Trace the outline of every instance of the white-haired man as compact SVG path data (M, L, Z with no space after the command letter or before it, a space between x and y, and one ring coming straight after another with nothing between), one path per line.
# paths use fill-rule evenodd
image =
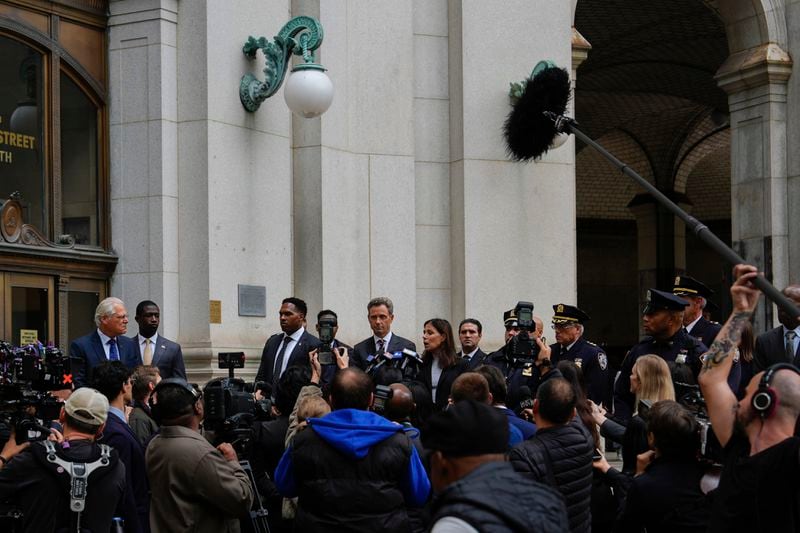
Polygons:
M76 388L86 385L90 379L92 369L100 363L107 360L119 360L131 369L140 364L140 359L135 341L126 336L128 320L128 315L123 301L114 297L110 297L101 301L96 309L94 318L96 326L96 330L71 342L69 350L73 380Z

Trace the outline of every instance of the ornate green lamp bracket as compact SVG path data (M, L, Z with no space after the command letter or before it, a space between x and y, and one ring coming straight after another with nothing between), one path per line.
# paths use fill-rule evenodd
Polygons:
M317 19L306 16L298 16L286 23L271 43L264 37L249 37L242 50L249 59L255 59L257 51L261 49L267 62L264 69L265 81L261 81L254 75L250 73L244 75L241 80L239 93L241 102L247 111L253 112L257 110L262 102L274 94L280 87L285 77L292 53L303 57L304 63L296 66L294 70L310 69L325 70L322 66L314 63L313 51L321 46L323 39L323 28Z
M510 83L509 96L510 102L513 107L522 95L530 79L531 79L541 71L547 68L556 67L558 66L552 61L548 60L543 60L536 64L529 77L519 82L514 82Z

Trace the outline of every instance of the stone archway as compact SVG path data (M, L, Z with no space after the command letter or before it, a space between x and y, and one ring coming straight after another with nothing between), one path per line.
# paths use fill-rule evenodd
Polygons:
M686 208L691 208L692 199L685 194L692 170L702 161L720 164L720 160L699 157L701 146L711 147L714 133L727 129L728 99L715 80L716 73L729 55L724 23L716 9L698 0L684 0L646 5L633 1L608 3L597 0L581 0L575 5L575 28L593 47L577 71L575 99L576 117L584 131ZM687 268L685 226L613 169L607 179L596 157L583 152L594 150L577 145L578 280L580 305L598 309L613 296L628 295L624 313L615 309L613 322L587 325L587 336L599 342L610 341L621 351L637 340L640 307L636 305L648 287L668 288L676 272ZM611 284L618 276L598 277L598 272L616 273L625 268L626 288ZM607 193L588 195L581 188L599 189ZM725 175L730 173L729 163L723 162ZM606 254L596 252L605 245Z

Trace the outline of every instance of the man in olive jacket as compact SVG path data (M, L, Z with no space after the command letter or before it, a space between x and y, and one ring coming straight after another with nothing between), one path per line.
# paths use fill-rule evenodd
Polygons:
M152 494L150 513L151 533L186 531L199 532L240 532L238 517L249 512L253 497L252 489L231 445L224 443L215 448L198 432L204 414L201 396L190 385L180 378L171 378L162 381L153 392L157 401L153 409L156 420L161 422L160 433L151 441L146 453L147 468Z

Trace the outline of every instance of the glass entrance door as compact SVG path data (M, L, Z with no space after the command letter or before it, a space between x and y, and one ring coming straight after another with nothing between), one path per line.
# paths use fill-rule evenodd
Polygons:
M12 273L4 273L3 278L3 310L2 339L10 342L17 346L29 344L38 340L46 345L49 341L57 344L55 334L55 303L54 278L50 276Z

